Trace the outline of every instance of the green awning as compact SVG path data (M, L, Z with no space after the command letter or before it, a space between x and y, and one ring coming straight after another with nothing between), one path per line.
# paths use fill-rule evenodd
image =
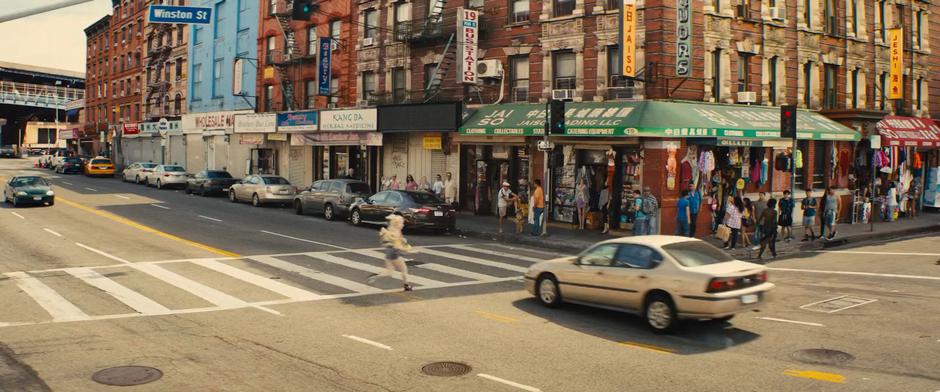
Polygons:
M625 136L752 139L780 139L779 124L779 107L731 105L668 101L638 101L634 102L571 102L566 105L566 135L579 136ZM541 104L502 104L482 107L468 119L460 129L460 135L512 135L539 136L543 134L546 106ZM835 140L856 141L860 139L859 133L815 112L800 110L797 115L798 138L808 140Z

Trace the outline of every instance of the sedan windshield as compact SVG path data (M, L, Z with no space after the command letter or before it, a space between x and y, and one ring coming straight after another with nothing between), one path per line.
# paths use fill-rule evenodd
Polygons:
M141 167L151 169L157 166L156 164L152 163L141 163Z
M70 163L76 163L81 164L82 162L82 160L78 158L67 158L66 157L65 162Z
M43 178L37 177L27 177L23 178L18 178L13 181L11 185L14 187L35 186L48 186L49 184Z
M222 171L210 171L206 173L206 177L208 178L221 179L225 179L232 178L232 177L228 172Z
M186 170L181 166L164 166L164 171L169 172L183 172Z
M289 181L283 178L279 177L263 177L263 180L265 184L272 185L290 185Z
M687 241L662 246L663 250L673 257L682 265L688 267L693 267L720 263L734 260L733 258L719 249L711 245L701 241Z
M416 203L422 205L435 204L439 204L444 202L436 195L430 193L416 192L410 192L406 194Z

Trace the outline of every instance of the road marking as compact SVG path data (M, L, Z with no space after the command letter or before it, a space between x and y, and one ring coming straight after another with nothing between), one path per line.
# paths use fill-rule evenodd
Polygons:
M451 275L458 276L475 280L482 281L492 280L497 277L464 270L434 263L423 263L414 267L417 268L426 269ZM384 260L385 254L375 250L365 249L367 250L354 250L355 253L367 256Z
M217 306L224 307L236 307L245 306L246 302L222 292L187 278L154 264L133 264L134 268L197 296Z
M513 271L523 273L527 272L528 268L516 266L515 265L491 261L463 255L440 251L435 249L422 248L417 252L431 255L453 259L472 263L487 266Z
M77 307L38 279L23 272L9 272L4 275L11 277L14 281L21 289L50 314L54 321L71 321L88 320L91 318Z
M826 253L849 254L856 254L879 255L898 255L921 256L940 256L940 253L921 253L899 252L891 252L869 251L830 251L821 250L813 252L817 253Z
M170 210L171 208L158 204L150 204L151 206L167 210Z
M61 234L54 231L48 228L44 228L43 230L58 237L63 237Z
M635 342L628 341L617 343L623 346L642 349L663 354L675 354L675 350L669 348L653 345Z
M517 319L511 317L483 311L477 310L476 313L482 317L492 320L508 324L514 323L518 321Z
M97 209L73 202L59 197L59 201L73 207L83 210L138 229L150 233L172 240L180 242L209 252L214 253L228 257L241 257L238 254L213 247L193 241L182 238L147 226L109 212Z
M803 325L820 327L824 327L823 324L808 322L784 319L768 317L755 317L758 319L781 322L796 324Z
M19 218L20 219L25 220L26 218L18 213L14 212L11 212L11 214Z
M67 185L75 185L71 183L66 181L63 181L61 182Z
M383 267L377 267L364 263L339 257L331 254L320 254L313 252L307 254L307 256L350 268L378 274L382 273L387 270ZM413 275L409 275L408 279L410 283L414 283L425 286L434 285L443 285L446 283ZM393 276L399 275L397 273Z
M544 254L548 256L553 258L567 256L567 254L556 252L552 252L534 249L524 248L515 247L503 244L493 243L486 243L486 245L493 246L510 250L515 251L520 250L528 252Z
M844 384L845 382L845 377L838 374L807 370L803 371L797 370L791 370L789 369L784 371L784 374L790 376L811 379L821 381Z
M464 249L473 252L504 257L527 261L535 263L545 261L544 259L540 259L536 258L513 254L507 254L506 252L492 251L493 250L475 248L469 245L456 245L452 248Z
M477 376L493 381L497 382L530 392L541 392L541 390L537 388L496 377L488 374L479 373Z
M88 284L101 290L122 302L139 313L145 315L158 315L171 314L171 310L143 295L124 286L119 284L113 280L108 278L89 268L80 267L67 269L66 272Z
M863 272L841 271L817 270L783 268L766 268L769 270L791 272L801 272L825 274L857 275L862 276L890 277L895 278L915 279L936 280L940 280L940 277L932 276L925 276L907 275L893 274L871 273Z
M351 335L345 335L344 333L343 337L363 343L367 344L390 351L394 350L390 346L383 344L370 340L363 338Z
M357 282L338 277L298 265L269 256L253 256L248 259L276 268L289 272L314 280L322 282L348 290L355 292L366 293L377 293L383 290Z
M319 295L260 276L218 261L212 260L204 260L202 261L193 263L232 277L245 282L252 284L294 300L311 300L320 299Z
M84 189L94 192L97 192L97 190L92 188L86 187Z
M77 242L74 244L76 245L90 251L111 259L125 264L131 264L131 262L122 258L115 256L105 252Z
M121 195L114 195L115 197L127 200L130 200L131 198L127 196Z
M870 299L857 297L845 295L840 296L811 303L800 306L801 309L815 311L829 314L859 306L875 302L878 300L876 299ZM809 307L823 303L839 300L848 297L850 297L842 302L856 302L853 299L859 302L857 302L848 306L844 306L833 310L826 310L808 309Z
M213 221L218 222L222 222L222 220L220 219L210 217L201 215L198 215L199 218L203 218L204 219Z
M347 248L331 244L320 242L310 240L291 236L278 233L272 232L265 230L261 230L261 232L267 234L295 240L303 242L311 243L335 248L345 250L350 250Z

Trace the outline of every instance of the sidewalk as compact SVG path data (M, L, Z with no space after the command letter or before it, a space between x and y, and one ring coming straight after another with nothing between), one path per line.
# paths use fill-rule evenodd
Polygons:
M502 234L497 232L497 219L493 216L480 216L467 213L460 213L457 218L457 233L464 236L507 243L513 243L573 253L577 253L597 242L631 234L626 231L613 231L609 234L602 234L598 231L580 230L570 224L550 222L548 226L548 237L532 236L528 234L531 227L527 225L522 234L515 234L515 222L510 219L505 219ZM778 257L802 251L821 249L853 243L873 240L886 239L915 234L934 232L940 232L940 213L924 212L915 219L903 219L897 222L875 222L874 232L870 232L870 224L838 224L838 236L831 241L819 240L802 243L802 228L795 228L793 232L795 239L788 243L781 240L777 242ZM758 250L740 247L728 253L742 260L756 259ZM704 239L720 247L722 242L712 237ZM769 251L765 251L765 259L769 258Z

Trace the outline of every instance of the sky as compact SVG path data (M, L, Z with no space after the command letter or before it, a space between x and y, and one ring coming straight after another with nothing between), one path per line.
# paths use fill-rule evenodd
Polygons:
M19 19L0 23L0 61L4 61L62 69L80 72L85 72L85 40L84 29L102 17L111 13L111 0L91 0L93 1ZM61 3L63 0L0 0L0 16L27 9L34 8L39 5Z

